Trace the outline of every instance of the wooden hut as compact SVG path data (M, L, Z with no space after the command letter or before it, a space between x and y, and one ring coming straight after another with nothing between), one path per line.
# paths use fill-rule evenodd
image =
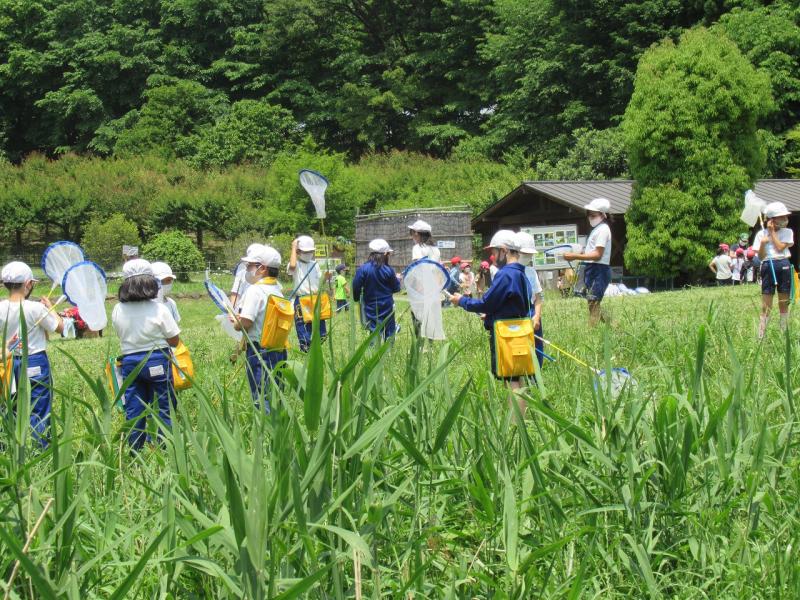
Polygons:
M394 250L391 263L394 268L403 268L411 262L412 242L408 226L418 219L422 219L430 224L432 229L432 237L440 249L442 260L446 261L455 256L459 256L464 259L471 260L473 255L471 222L472 214L468 207L453 207L451 208L439 208L384 211L374 214L356 216L355 228L356 256L356 264L362 264L369 255L368 245L371 240L377 238L384 238Z

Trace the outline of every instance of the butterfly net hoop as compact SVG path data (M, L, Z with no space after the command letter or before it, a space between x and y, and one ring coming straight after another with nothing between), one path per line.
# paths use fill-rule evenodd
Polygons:
M69 268L85 260L85 256L81 247L73 242L67 241L60 241L49 245L42 256L41 266L43 270L48 277L52 281L54 286L61 283L66 272Z
M420 325L419 336L433 340L445 340L442 313L442 292L448 283L449 275L445 268L437 262L427 259L422 259L409 265L404 273L403 280L413 315Z
M301 170L299 174L300 183L310 196L315 209L317 218L324 219L326 215L325 204L325 193L329 183L325 177L316 171L308 170Z
M89 329L93 331L99 331L107 327L107 316L105 304L107 289L106 276L103 270L96 264L90 261L82 261L69 268L64 275L61 285L67 300L78 308L82 320L86 322Z
M610 390L611 397L615 399L626 390L632 391L637 387L638 383L625 368L617 367L609 371L603 370L598 371L595 377L595 389Z

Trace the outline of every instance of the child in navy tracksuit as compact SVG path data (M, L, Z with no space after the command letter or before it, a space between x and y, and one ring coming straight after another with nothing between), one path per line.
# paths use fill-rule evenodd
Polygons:
M149 262L142 259L132 259L123 266L123 282L118 292L119 302L112 312L112 324L120 340L121 348L120 370L124 379L144 361L144 365L124 394L124 405L127 421L133 421L128 440L132 450L140 450L148 439L145 432L147 416L143 414L149 405L156 408L161 422L167 427L171 426L170 404L174 403L175 393L173 385L171 348L178 346L180 330L171 313L164 303L153 301L158 297L159 286Z
M362 314L365 324L370 331L374 331L382 322L386 323L382 333L384 340L393 336L397 329L395 320L393 294L400 290L400 282L395 272L388 264L390 255L393 251L387 242L382 239L376 239L371 241L369 245L370 253L368 261L358 268L352 283L354 301L360 302Z
M25 375L29 381L31 409L30 422L34 438L43 447L48 446L50 417L52 402L52 379L49 360L46 351L48 333L63 331L63 322L59 316L51 311L52 305L45 297L39 303L28 299L32 292L36 281L30 268L25 263L14 261L4 267L1 274L3 283L9 292L9 298L0 302L0 331L5 331L5 347L16 346L12 351L12 364L13 376L16 382L20 381L22 361L22 344L17 342L21 336L20 323L20 315L23 314L27 327L27 371Z

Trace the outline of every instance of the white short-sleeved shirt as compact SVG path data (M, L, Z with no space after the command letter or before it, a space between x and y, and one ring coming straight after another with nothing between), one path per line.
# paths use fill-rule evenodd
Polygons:
M46 332L54 332L58 324L58 317L51 311L48 315L48 310L42 303L29 300L24 300L23 305L23 311L27 325L28 353L30 355L46 350L47 342ZM5 331L5 345L15 335L22 336L19 329L20 321L19 314L20 304L6 299L0 302L0 332ZM21 349L18 345L13 354L21 355ZM33 326L41 319L40 323L35 327Z
M727 254L722 254L716 256L712 261L716 268L716 279L721 280L732 279L731 260Z
M490 275L492 279L493 280L497 273L499 269L495 264L491 264L489 268Z
M165 305L170 311L176 323L178 323L181 321L181 317L177 307L177 305L174 299L167 297L162 301Z
M736 281L741 281L741 274L743 266L744 261L741 257L736 257L731 259L731 271L732 279Z
M428 258L431 260L438 262L441 260L441 256L439 248L435 246L426 244L415 244L412 248L412 260L415 261L424 258Z
M247 334L250 339L256 342L260 341L265 317L268 297L272 295L283 297L282 288L276 281L269 283L260 283L249 286L242 299L239 316L252 321L251 327L247 330Z
M762 243L766 243L766 252L765 259L774 259L791 258L790 248L793 244L793 231L788 228L780 228L777 233L778 240L789 245L783 251L778 252L770 240L767 230L760 230L756 235L752 246L757 253L760 249Z
M305 263L298 260L297 265L293 273L293 285L296 290L296 295L300 296L318 293L322 274L319 265L315 262L311 262ZM308 277L305 277L308 272Z
M525 266L525 273L531 285L532 291L532 298L543 291L539 280L538 275L534 267L530 266Z
M246 266L244 263L240 263L237 267L233 284L230 293L238 295L234 303L234 308L238 308L240 305L245 292L251 286L246 280Z
M120 340L122 355L144 352L169 347L167 339L177 336L181 332L166 303L146 300L146 301L119 303L115 306L112 312L112 324Z
M593 261L597 264L609 265L611 254L611 233L610 228L607 223L603 222L592 229L588 237L585 249L585 253L589 253L593 251L598 247L604 247L603 253L599 260Z

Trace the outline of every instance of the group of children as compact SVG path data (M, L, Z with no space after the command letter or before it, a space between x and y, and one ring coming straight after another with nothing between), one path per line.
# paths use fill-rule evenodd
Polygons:
M310 236L300 236L293 242L286 272L293 277L293 290L287 299L278 280L282 262L279 252L270 246L256 243L248 247L230 293L231 311L229 318L234 329L244 333L247 381L254 403L269 412L269 385L279 378L275 368L287 358L287 335L293 320L301 351L308 352L313 334L314 308L320 309L319 334L324 339L331 306L326 309L321 287L328 278L314 259L315 243ZM176 406L177 398L173 384L173 350L180 345L180 316L176 302L169 296L175 276L167 263L150 261L130 255L123 266L122 281L111 319L121 347L117 362L122 380L136 372L124 395L124 411L130 424L129 445L136 452L148 441L146 430L147 412L152 409L164 426L170 427L170 410ZM477 289L468 277L449 300L466 311L484 314L484 326L489 332L492 373L518 388L522 377L533 372L518 373L499 367L495 324L513 319L525 319L532 332L527 340L538 349L537 364L542 365L542 290L533 266L534 242L530 234L502 230L496 233L488 247L492 259L480 265L486 287L482 297L471 297ZM14 381L20 381L23 352L19 343L21 311L27 326L27 377L31 391L31 427L41 446L47 446L52 397L52 378L46 349L48 333L60 333L65 325L46 297L37 302L29 299L36 282L30 267L20 262L9 263L2 270L2 281L10 296L0 303L0 327L5 332L6 349ZM381 326L384 341L397 333L393 295L400 291L402 278L390 265L392 248L383 238L370 241L368 260L358 268L352 282L352 299L360 304L363 324L372 332ZM606 203L595 201L586 207L594 228L585 252L571 258L596 262L601 268L586 274L591 303L599 303L608 280L607 259L610 248L610 234L597 228L605 223ZM414 240L412 258L440 261L439 249L432 243L430 226L422 220L408 227ZM342 264L337 269L335 281L337 308L347 308L349 291ZM468 273L459 260L459 274Z

